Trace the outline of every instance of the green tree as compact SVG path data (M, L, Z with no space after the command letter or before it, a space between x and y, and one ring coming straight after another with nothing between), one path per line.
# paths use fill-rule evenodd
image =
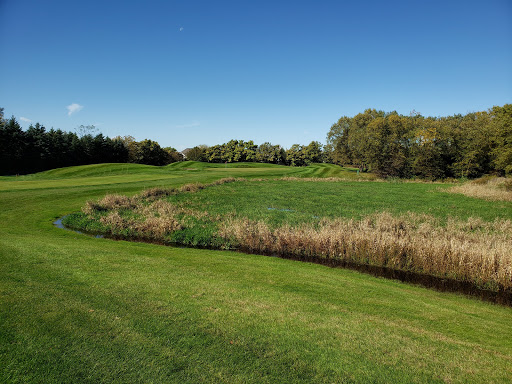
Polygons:
M3 174L16 174L23 171L23 163L22 163L25 147L25 140L24 133L13 115L10 120L4 120L3 115L3 108L0 117L0 172Z
M491 128L493 144L492 154L493 158L492 163L496 172L502 173L512 174L512 104L507 104L501 107L496 106L492 108L491 112L492 121Z
M478 177L488 172L491 168L491 160L492 136L490 131L491 115L486 112L479 112L475 113L470 113L464 116L459 123L458 127L461 132L457 160L453 165L454 173L460 177Z
M206 150L209 148L205 145L201 145L191 148L186 154L187 161L188 160L195 161L199 161L203 162L207 161L206 152Z
M256 152L256 162L266 163L283 164L285 161L285 157L286 157L284 149L278 145L273 145L268 142L266 142L257 147Z
M304 156L304 160L306 164L317 163L323 162L323 158L322 145L320 142L316 141L312 141L311 143L304 147L303 148Z
M183 154L172 147L164 147L166 148L162 148L168 153L170 163L172 163L182 161L184 160Z
M153 165L158 166L169 164L170 160L169 155L164 149L163 150L157 142L147 139L143 140L143 141L136 143L135 150L135 162L141 164Z
M412 162L412 170L413 174L422 178L432 180L443 178L445 174L441 148L439 145L439 128L440 122L433 118L428 118L421 121L420 126L416 127L415 134L414 143L411 150L413 155Z
M210 163L219 163L223 161L223 150L222 146L218 145L213 145L215 146L209 147L207 148L205 152L206 161Z
M332 125L327 135L327 145L329 149L330 159L334 164L343 165L349 165L353 163L352 152L349 142L349 136L351 132L350 126L351 128L352 119L346 116L342 116L336 123Z
M287 163L292 166L302 166L306 165L305 157L304 148L302 145L298 144L294 144L286 151L286 155Z

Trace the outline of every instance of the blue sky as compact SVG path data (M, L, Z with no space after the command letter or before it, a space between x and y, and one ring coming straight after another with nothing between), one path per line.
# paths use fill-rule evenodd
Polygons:
M181 149L200 144L215 145L234 139L254 140L258 144L267 141L289 148L294 143L307 144L314 139L323 142L330 127L342 115L352 116L369 108L408 114L412 109L430 117L484 110L512 102L512 0L460 1L251 1L78 1L0 0L0 104L8 117L14 115L25 129L34 121L51 128L74 131L77 126L93 124L106 136L133 135L138 141L147 138Z

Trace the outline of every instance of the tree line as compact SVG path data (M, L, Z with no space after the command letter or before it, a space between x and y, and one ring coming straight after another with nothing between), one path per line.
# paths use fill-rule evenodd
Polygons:
M491 173L503 175L512 173L512 104L507 104L502 107L496 106L486 111L446 117L425 117L418 113L412 113L408 116L369 109L352 117L343 116L332 126L326 137L332 163L342 165L356 165L362 170L368 170L384 177L399 177L403 178L418 177L427 179L458 178L463 177L472 178Z
M163 165L182 160L182 155L173 148L161 148L158 143L150 140L136 141L131 137L119 137L112 139L100 133L94 135L95 130L93 126L81 126L77 128L78 133L52 129L48 130L38 123L32 125L24 132L15 118L4 119L3 108L0 108L0 174L5 175L34 173L45 170L69 166L114 162L121 163L128 162L155 165Z
M308 145L294 144L288 149L266 142L258 146L253 141L231 140L226 143L212 146L200 145L186 151L186 159L213 163L254 162L301 166L322 162L357 167L362 171L371 171L383 177L438 179L453 177L475 178L487 173L512 174L512 105L497 106L487 111L444 117L426 117L414 112L407 116L396 113L369 109L352 117L343 116L329 129L326 146L315 140ZM76 133L53 129L47 130L40 124L32 125L24 132L15 118L3 119L3 108L0 108L0 174L17 174L30 173L60 167L110 162L127 162L161 166L185 159L182 153L171 147L162 148L157 142L147 139L139 142L130 136L110 138L99 134L94 135L95 126L79 126Z
M304 166L312 163L325 161L324 154L323 145L316 141L312 141L309 145L305 146L298 144L294 144L287 151L281 145L276 145L266 142L258 146L252 140L248 141L238 140L230 140L229 142L209 147L204 145L195 147L189 150L186 154L187 159L191 160L216 163L251 162L268 163L297 166Z

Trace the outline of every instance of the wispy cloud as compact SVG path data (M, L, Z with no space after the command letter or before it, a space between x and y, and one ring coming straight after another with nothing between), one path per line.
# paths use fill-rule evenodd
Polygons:
M20 120L27 123L31 123L32 121L33 120L24 117L20 117Z
M182 27L180 27L179 30L181 32L185 29Z
M176 125L175 128L180 129L184 129L198 127L201 125L199 122L195 121L194 122L187 124L180 125Z
M72 103L74 104L71 104L66 107L68 110L68 116L70 116L75 113L78 112L84 108L83 106L76 103Z

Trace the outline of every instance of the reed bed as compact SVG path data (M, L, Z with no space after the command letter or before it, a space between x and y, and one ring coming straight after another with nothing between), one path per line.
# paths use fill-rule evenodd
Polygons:
M461 185L457 185L447 190L450 192L463 194L467 196L493 201L512 201L512 178L494 177L484 177Z
M459 219L449 218L445 221L428 215L411 213L396 215L386 212L371 214L359 219L349 218L322 218L316 221L293 226L287 223L277 226L270 226L266 221L243 218L233 212L221 215L215 215L177 203L171 203L168 196L186 193L194 193L211 186L240 181L239 179L227 178L211 184L189 184L173 189L150 189L132 197L117 195L108 195L97 201L88 201L82 210L88 221L101 225L100 231L108 236L120 238L189 245L199 245L213 248L234 249L246 252L308 259L329 260L373 266L469 282L479 287L497 291L512 290L512 221L508 219L496 219L490 223L479 218Z
M317 225L306 224L294 228L287 225L272 230L265 222L242 219L232 219L222 222L219 228L219 236L228 240L237 248L247 252L311 258L323 258L382 267L472 282L479 286L496 290L512 288L512 222L508 220L497 220L492 223L485 223L477 219L469 219L463 222L452 220L445 226L441 226L433 217L417 215L394 217L388 213L384 212L358 220L324 219Z

